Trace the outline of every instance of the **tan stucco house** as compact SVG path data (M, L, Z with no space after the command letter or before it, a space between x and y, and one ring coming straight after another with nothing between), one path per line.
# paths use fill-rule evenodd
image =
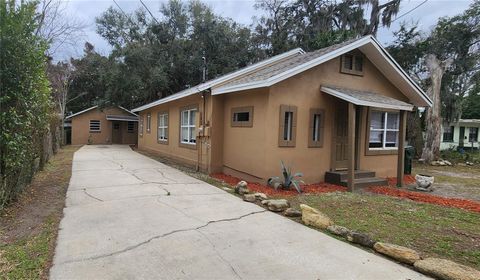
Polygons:
M221 172L249 180L265 182L269 177L280 175L280 160L284 161L296 171L304 173L304 181L308 183L326 181L348 185L350 189L363 183L384 184L385 180L374 177L403 177L404 144L406 111L412 110L414 106L431 106L431 100L408 76L373 36L368 36L312 52L295 49L132 110L139 114L139 149L149 151L196 167L200 170L211 173Z
M66 117L66 121L71 122L71 144L75 145L86 144L137 144L138 120L138 116L132 112L122 107L117 107L99 108L98 106L94 106Z

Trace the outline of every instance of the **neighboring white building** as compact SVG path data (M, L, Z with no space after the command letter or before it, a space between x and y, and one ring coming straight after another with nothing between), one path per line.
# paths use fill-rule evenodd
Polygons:
M480 119L460 119L459 121L449 126L442 126L441 150L453 149L457 149L459 147L464 147L467 149L471 149L472 147L478 149L479 147L479 137Z

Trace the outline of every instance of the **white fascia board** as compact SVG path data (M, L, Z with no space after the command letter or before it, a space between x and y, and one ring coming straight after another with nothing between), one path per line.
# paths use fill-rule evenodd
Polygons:
M76 116L84 113L93 109L97 108L99 106L93 106L91 107L86 109L73 114L66 117L65 119L69 119Z
M426 105L430 107L432 106L432 102L422 89L411 79L383 47L377 42L373 36L369 35L361 39L322 56L277 75L263 81L242 84L224 88L212 89L212 95L216 95L257 88L269 87L288 78L339 56L350 51L361 47L369 43L371 43L395 71L405 80L418 96L419 96L424 100Z
M245 90L255 88L268 87L280 82L297 74L305 71L311 68L321 64L338 56L360 47L371 41L370 38L372 36L367 36L350 44L328 53L310 61L293 68L270 78L266 80L238 85L233 86L224 88L212 89L212 95L222 94L237 91Z
M110 117L105 118L108 120L117 121L121 121L134 122L138 122L138 119L128 119L120 118Z
M406 80L408 81L410 85L415 91L426 103L430 108L433 104L432 100L427 95L412 79L395 60L385 49L373 36L371 36L371 40L376 44L373 44L377 49L383 55L385 59L390 65L392 67Z
M138 117L138 115L127 109L121 106L118 106L119 108L133 115Z
M225 75L211 81L204 83L198 85L189 89L184 90L167 97L158 100L136 108L131 111L137 112L168 102L172 101L195 94L208 89L222 83L247 73L263 67L274 62L288 57L297 54L304 54L305 52L301 48L297 48L275 56L251 65L236 71L230 74Z
M349 95L345 94L333 89L327 87L323 87L322 86L321 91L356 105L363 106L379 108L386 109L401 110L408 111L412 111L414 106L412 105L397 105L389 104L374 102L366 101L357 99Z

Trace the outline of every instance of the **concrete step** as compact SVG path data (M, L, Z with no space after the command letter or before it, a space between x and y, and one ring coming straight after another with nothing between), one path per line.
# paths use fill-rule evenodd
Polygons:
M335 184L340 184L342 180L347 180L348 178L348 171L336 171L332 172L326 172L325 177L325 182ZM362 170L355 170L355 179L368 178L373 178L375 177L376 173L372 171Z
M354 187L356 188L360 188L372 186L384 186L388 185L388 181L386 179L382 178L372 177L374 178L363 178L355 179L354 182ZM348 182L347 178L346 180L342 180L340 183L340 185L345 186L347 186Z

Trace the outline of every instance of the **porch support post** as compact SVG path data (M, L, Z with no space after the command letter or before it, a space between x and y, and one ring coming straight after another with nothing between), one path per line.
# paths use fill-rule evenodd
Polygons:
M355 125L356 115L355 117L356 111L354 103L348 103L348 157L347 155L348 161L348 181L347 183L348 191L353 192L354 190L354 185L355 163Z
M400 113L400 117L398 141L399 141L398 148L398 152L397 173L397 187L403 187L404 183L404 171L405 153L404 149L405 149L406 127L406 115L407 117L406 111L401 110Z

